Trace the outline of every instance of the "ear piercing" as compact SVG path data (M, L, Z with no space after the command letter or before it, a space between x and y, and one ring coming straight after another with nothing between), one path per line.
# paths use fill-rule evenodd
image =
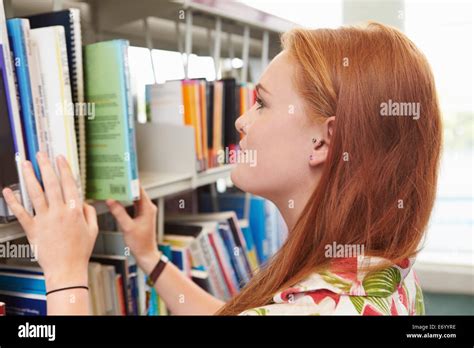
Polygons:
M324 140L319 140L319 142L316 138L312 138L312 142L313 144L316 143L315 148L315 149L319 149L324 143Z

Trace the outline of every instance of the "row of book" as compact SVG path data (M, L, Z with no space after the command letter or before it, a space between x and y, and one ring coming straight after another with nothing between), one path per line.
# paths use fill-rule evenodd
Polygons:
M139 198L139 179L135 135L134 105L128 59L128 40L114 40L82 46L80 12L76 8L19 18L5 19L2 0L0 0L0 135L2 139L0 178L0 188L9 187L21 200L27 211L33 212L25 187L20 163L26 159L32 162L36 175L41 183L41 176L35 155L39 151L44 151L52 161L59 155L64 155L70 164L81 196L90 199L102 200L110 198L129 202ZM219 151L237 149L240 137L234 125L236 118L254 103L255 93L252 84L239 84L234 78L210 82L199 80L170 81L163 84L147 86L148 111L152 122L177 124L194 127L198 171L224 164L218 160ZM0 192L0 224L14 219Z
M183 273L206 291L224 301L228 300L239 292L257 269L258 263L247 243L248 237L248 229L241 229L235 212L226 212L185 215L175 215L166 219L164 241L157 246ZM89 265L89 274L90 312L94 315L170 315L164 303L155 290L147 285L145 275L129 252L124 242L122 233L118 231L100 231ZM45 276L40 267L30 260L12 258L0 265L0 301L5 303L6 315L47 315Z
M0 128L2 143L0 154L0 189L10 187L21 200L26 209L33 212L25 188L20 163L27 159L32 162L37 178L42 181L36 158L37 151L44 151L53 162L58 155L64 155L69 162L81 196L93 199L113 198L125 201L131 201L139 198L138 171L136 156L133 104L128 64L128 40L114 40L82 46L80 18L79 10L73 9L36 15L24 18L5 19L3 1L0 1ZM14 219L0 193L0 222L7 222Z
M197 171L201 171L224 164L219 161L219 152L225 149L232 150L237 150L240 136L235 127L235 120L255 103L255 89L251 83L238 83L233 77L220 80L210 82L203 79L169 81L161 84L146 85L146 100L147 120L154 123L193 126L195 134L196 162Z

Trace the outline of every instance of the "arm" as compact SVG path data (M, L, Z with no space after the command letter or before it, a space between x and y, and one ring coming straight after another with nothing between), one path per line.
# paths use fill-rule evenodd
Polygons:
M115 217L120 225L123 232L126 245L129 246L140 267L148 276L158 262L160 257L160 253L157 249L156 230L156 220L157 208L151 201L145 191L141 187L140 200L135 205L136 217L132 219L127 213L123 206L117 202L109 199L107 203L111 212ZM175 266L171 262L168 263L155 284L155 288L170 310L173 314L182 315L210 315L215 313L224 303L206 292L187 277Z
M88 286L88 263L98 232L97 219L95 209L87 204L83 204L67 161L60 155L57 160L60 177L58 178L45 153L38 153L37 157L43 181L45 192L37 181L31 163L27 161L23 164L25 183L36 214L33 218L17 200L10 189L4 189L3 194L10 208L18 219L24 230L30 244L36 247L37 252L36 256L45 276L47 292L72 286ZM60 315L75 314L89 314L89 295L87 289L73 289L60 291L47 295L47 310L49 315L54 314Z
M171 312L176 315L211 315L217 312L224 303L211 295L205 291L187 277L173 264L169 262L164 269L154 286L157 291ZM160 257L160 252L149 256L147 260L142 260L142 268L146 274L150 274L153 269L158 262Z

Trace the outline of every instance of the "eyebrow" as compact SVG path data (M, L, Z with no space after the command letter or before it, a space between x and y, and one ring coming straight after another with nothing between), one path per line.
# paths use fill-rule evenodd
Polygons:
M258 83L255 88L258 93L261 89L262 90L268 94L271 94L262 84Z

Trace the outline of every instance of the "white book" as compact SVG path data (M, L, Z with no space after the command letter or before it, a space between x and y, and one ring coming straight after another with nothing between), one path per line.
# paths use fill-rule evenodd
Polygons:
M147 101L149 104L149 108L151 115L151 121L154 123L163 123L184 126L184 108L182 90L182 81L178 80L179 81L170 81L163 84L154 84L146 86Z
M35 41L31 40L29 24L28 25L28 29L25 33L25 38L28 37L26 44L29 66L29 71L31 87L31 91L33 99L33 105L37 131L38 142L40 151L47 153L50 158L53 158L52 150L49 144L49 125L47 116L45 111L43 78L39 64L39 59L38 48Z
M26 153L24 143L21 121L19 111L19 106L16 91L15 79L13 70L12 59L8 37L3 0L0 0L0 43L5 66L5 72L7 79L6 83L8 87L8 96L12 115L13 127L15 131L14 136L16 140L16 152L15 156L16 160L16 166L19 180L21 200L24 207L28 212L32 213L33 211L30 199L29 198L23 176L22 164L26 159Z
M64 28L61 25L41 28L30 30L31 39L34 40L38 49L39 61L39 66L43 76L45 109L49 125L49 139L54 159L59 155L63 155L68 161L72 170L78 188L82 197L76 137L74 121L74 109L72 100L71 87L69 76L66 45ZM55 159L54 166L57 173L59 174Z

